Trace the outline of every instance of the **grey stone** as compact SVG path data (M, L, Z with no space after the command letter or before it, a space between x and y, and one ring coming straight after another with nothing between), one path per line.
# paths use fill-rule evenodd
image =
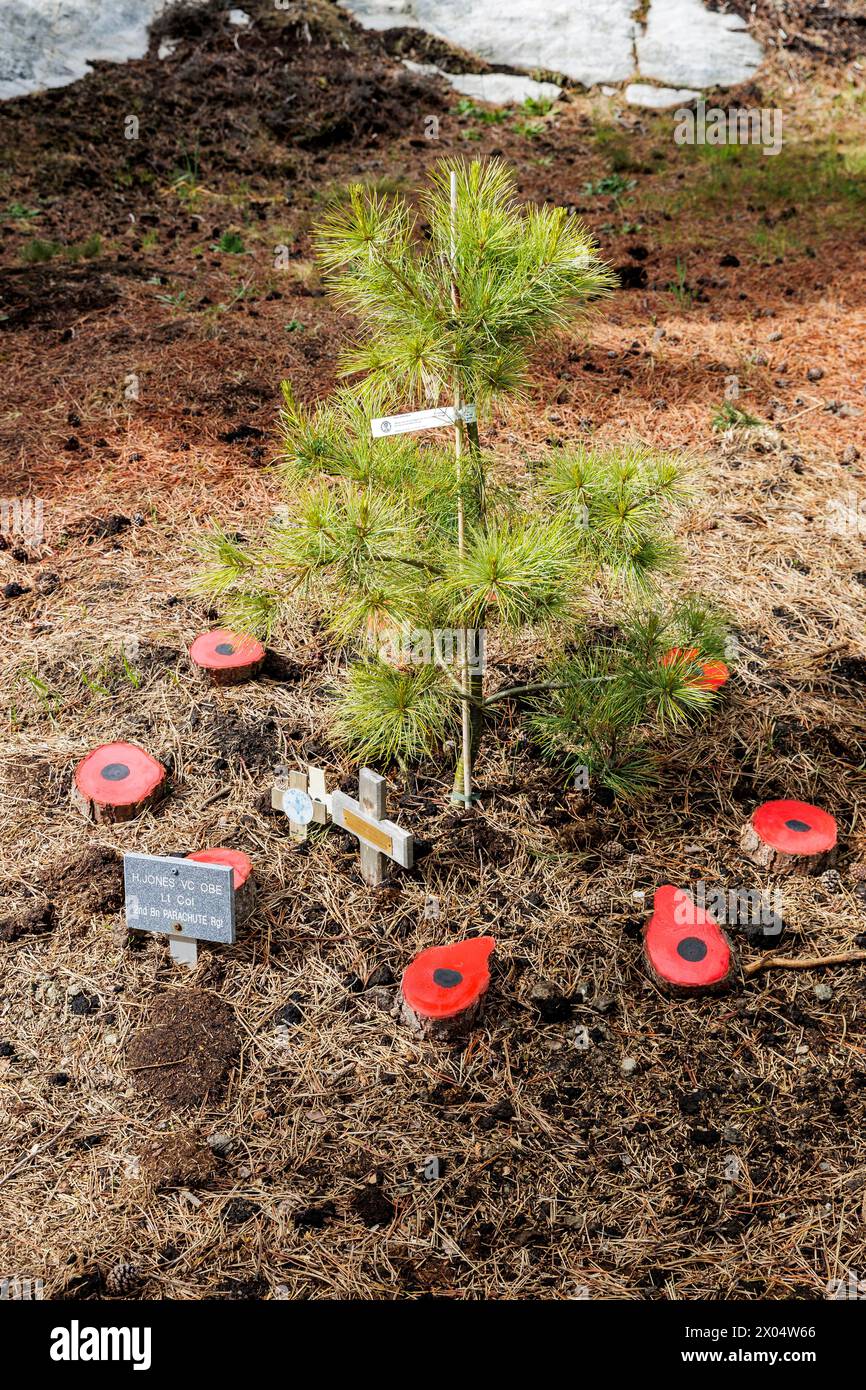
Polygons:
M561 73L586 86L605 84L602 90L610 95L610 83L626 82L636 74L673 87L696 88L734 85L752 76L763 54L739 16L709 11L701 0L651 0L645 28L634 17L634 0L474 0L470 6L465 0L339 0L366 28L419 27L492 63Z
M699 90L654 86L647 83L629 83L625 89L625 98L629 104L649 109L664 110L682 107L697 100L701 94Z
M543 69L563 74L587 86L603 82L623 82L633 75L635 23L632 17L633 0L474 0L471 5L460 0L342 0L364 27L384 28L383 17L391 15L391 27L414 24L491 62L527 69Z
M474 0L471 5L464 0L340 0L364 27L373 30L420 27L495 64L561 73L586 86L626 82L638 75L672 87L697 88L732 85L751 77L761 60L761 49L738 16L708 11L702 0L651 0L645 28L634 18L635 0ZM124 61L144 56L148 47L148 26L170 0L0 0L0 31L4 36L0 60L0 99L72 82L87 74L92 60ZM251 21L245 11L232 8L227 15L230 23L244 28ZM168 58L173 47L165 41L159 55ZM662 98L649 95L641 104L656 105Z

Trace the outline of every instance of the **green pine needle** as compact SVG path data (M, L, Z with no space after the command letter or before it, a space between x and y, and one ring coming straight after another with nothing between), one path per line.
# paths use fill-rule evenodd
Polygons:
M377 659L366 659L350 667L338 700L334 730L353 758L383 767L395 761L404 763L431 756L458 722L458 706L445 676L437 667L423 666L399 669Z

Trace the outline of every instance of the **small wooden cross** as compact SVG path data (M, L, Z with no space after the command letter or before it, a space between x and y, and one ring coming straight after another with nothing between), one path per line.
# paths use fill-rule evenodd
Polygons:
M385 778L366 767L359 772L359 798L355 800L339 790L334 791L331 798L331 811L333 823L357 837L360 843L362 879L371 887L382 883L385 858L391 859L405 868L411 868L413 863L413 835L385 818L386 785Z
M308 765L306 772L296 770L289 772L286 778L278 776L278 782L286 780L287 786L276 785L272 788L271 803L274 809L284 811L289 819L290 836L300 842L307 838L309 823L326 824L331 815L331 796L327 791L324 769Z

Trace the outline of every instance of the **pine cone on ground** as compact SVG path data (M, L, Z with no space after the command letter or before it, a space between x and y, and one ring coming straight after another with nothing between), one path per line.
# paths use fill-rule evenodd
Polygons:
M140 1270L130 1262L120 1261L114 1265L105 1277L105 1290L111 1296L126 1296L136 1291L142 1283L142 1276Z

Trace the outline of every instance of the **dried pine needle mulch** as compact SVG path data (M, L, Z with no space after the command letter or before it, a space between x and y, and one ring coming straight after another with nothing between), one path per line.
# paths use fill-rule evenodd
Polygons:
M519 166L525 195L581 203L615 265L645 245L648 287L618 295L584 340L554 345L539 362L532 403L497 417L484 432L509 471L531 489L531 461L544 442L640 437L696 456L696 503L680 527L688 572L734 612L737 675L712 720L671 748L660 792L637 809L606 806L559 788L525 745L508 708L479 766L482 803L470 817L449 807L446 766L389 782L389 809L417 835L418 866L372 894L360 883L356 843L332 829L297 847L268 803L275 765L311 759L351 789L353 769L328 742L328 693L340 663L301 619L274 643L285 660L255 684L214 692L190 669L184 649L211 618L187 593L190 543L211 514L250 534L279 498L269 472L279 375L309 398L331 388L344 327L309 269L309 224L326 185L358 172L416 183L432 159L457 147L473 118L445 110L439 142L372 132L313 151L289 146L296 169L288 208L269 145L226 134L226 152L255 187L243 270L259 293L226 311L239 263L209 252L213 233L238 219L234 173L215 154L194 209L181 205L161 165L156 185L64 187L45 215L78 237L99 227L114 248L5 338L14 406L0 424L12 460L5 489L45 497L49 545L26 564L0 552L1 577L30 589L9 603L0 672L8 727L0 759L0 830L6 878L2 918L32 925L0 939L0 1267L45 1279L47 1296L102 1296L108 1271L124 1261L139 1269L144 1297L547 1298L824 1298L827 1280L866 1266L864 970L765 972L718 999L670 1003L647 981L639 953L644 907L659 882L771 888L738 857L738 827L757 801L790 793L831 807L843 831L838 875L780 883L788 954L832 954L866 931L855 867L866 859L862 820L866 662L862 536L828 528L828 502L863 492L863 452L865 272L857 233L827 224L813 249L759 262L751 238L768 230L742 201L715 221L698 205L658 211L680 188L674 166L647 175L662 126L577 93L535 139L485 126L471 152L500 149ZM163 940L126 934L118 904L117 856L124 848L175 854L217 843L245 849L257 865L259 907L233 949L203 948L192 976L171 965ZM498 944L485 1024L461 1050L428 1046L405 1034L392 1013L400 972L419 948L475 930L492 931ZM89 826L68 800L74 763L94 744L119 736L139 742L168 766L173 793L157 812L118 828ZM177 1092L183 1022L173 1056L135 1041L191 1003L206 1009L214 1070L207 1084ZM833 113L844 138L856 139L856 110L829 105L848 73L810 71L799 55L786 55L777 81L795 81L803 140ZM607 168L593 129L621 134L640 168L625 207L642 228L628 233L611 201L580 193ZM42 133L17 118L14 196L26 200L37 183L52 100L30 99ZM708 426L732 374L764 428L714 433ZM80 84L81 110L111 122L111 73ZM202 82L204 135L218 129L228 84ZM159 213L157 242L134 252L129 211ZM494 683L536 654L491 643ZM350 35L364 74L386 62L378 37ZM201 41L195 61L236 62L231 34ZM272 246L294 234L289 276L272 274ZM165 278L114 274L116 248ZM133 87L161 72L153 57L123 70ZM309 120L327 120L327 99L311 94ZM679 259L692 290L675 297ZM139 378L138 400L123 396L129 373ZM188 290L180 306L157 298Z

